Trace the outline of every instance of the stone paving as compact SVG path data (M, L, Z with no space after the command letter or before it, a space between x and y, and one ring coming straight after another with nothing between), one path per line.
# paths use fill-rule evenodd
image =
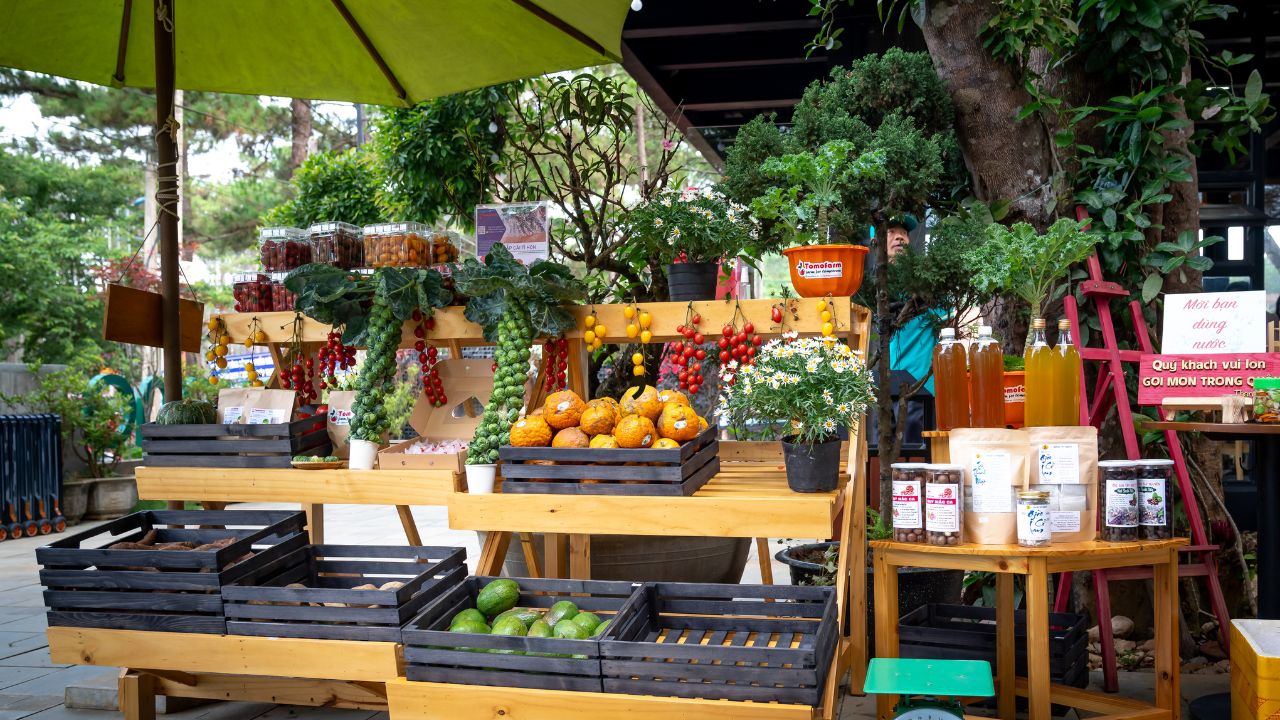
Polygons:
M50 660L44 633L46 625L34 549L54 536L0 542L0 720L113 720L120 717L115 704L116 671L108 668L59 665ZM226 702L195 705L176 702L171 705L161 702L159 711L176 720L385 720L386 713L252 703ZM403 544L405 538L392 507L340 505L326 507L326 542L341 544ZM445 510L437 507L413 508L424 544L466 546L472 568L479 555L479 545L475 532L449 530ZM1228 675L1183 675L1182 683L1184 701L1228 690ZM1150 699L1153 676L1149 673L1121 673L1121 695ZM841 709L840 720L869 720L874 717L874 702L869 698L847 698ZM743 582L759 582L759 571L753 546ZM774 576L781 582L787 578L785 568L774 562ZM243 504L239 508L289 508L274 504ZM1094 673L1093 686L1100 685L1100 673ZM75 532L92 526L84 523L74 528Z

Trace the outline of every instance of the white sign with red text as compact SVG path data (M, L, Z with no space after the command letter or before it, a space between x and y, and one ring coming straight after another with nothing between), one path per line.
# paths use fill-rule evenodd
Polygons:
M1165 295L1163 330L1161 352L1165 354L1260 353L1266 352L1266 291L1244 291L1238 292L1179 294Z

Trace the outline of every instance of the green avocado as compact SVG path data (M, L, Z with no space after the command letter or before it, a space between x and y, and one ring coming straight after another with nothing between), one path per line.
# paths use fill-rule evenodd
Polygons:
M540 618L532 623L529 627L527 635L531 637L549 638L553 637L553 630L551 626Z
M553 634L555 638L572 639L588 639L589 633L585 628L569 619L559 621L553 628Z
M554 627L562 620L571 619L578 614L578 609L575 603L568 601L560 601L555 603L547 613L545 617L546 622Z
M465 621L469 621L478 622L483 624L487 624L484 615L478 610L474 608L469 608L456 614L451 620L450 624L451 628L456 625L460 624Z
M481 589L477 597L476 608L487 617L495 617L515 607L519 598L519 587L515 581L508 579L499 579L490 582Z
M603 636L608 629L611 623L611 620L600 623L591 634L591 638L597 638Z
M542 613L528 608L513 608L502 613L494 619L494 624L507 617L517 617L528 627L535 621L542 618Z
M570 619L575 623L579 625L585 629L588 633L592 633L601 623L600 618L594 614L589 612L581 612Z
M527 635L527 629L524 624L516 616L509 616L500 622L496 622L492 628L491 635L500 636L515 636L522 637ZM494 649L489 652L498 654L519 655L524 653L519 650Z

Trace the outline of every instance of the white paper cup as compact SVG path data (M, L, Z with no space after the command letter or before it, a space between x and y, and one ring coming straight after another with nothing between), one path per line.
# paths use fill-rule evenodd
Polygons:
M355 439L351 439L348 467L353 470L373 470L380 445L370 441Z
M496 464L474 464L465 466L468 492L472 494L492 494L494 489L496 473Z

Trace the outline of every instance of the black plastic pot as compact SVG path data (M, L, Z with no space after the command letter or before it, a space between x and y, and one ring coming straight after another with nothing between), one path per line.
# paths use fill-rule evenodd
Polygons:
M964 572L959 570L944 570L928 568L900 567L898 571L898 606L899 618L929 603L952 604L960 602ZM838 548L840 542L824 542L794 546L781 550L774 555L777 560L788 566L792 585L812 585L824 572L820 564L805 561L793 557L815 550L822 552L833 546ZM867 596L867 624L868 648L874 652L874 592L873 569L869 561L866 568Z
M715 300L719 269L719 263L678 263L668 265L669 300L675 301Z
M837 438L812 445L792 442L795 436L788 436L781 440L788 484L791 490L802 493L829 492L836 488L838 480L841 441Z

